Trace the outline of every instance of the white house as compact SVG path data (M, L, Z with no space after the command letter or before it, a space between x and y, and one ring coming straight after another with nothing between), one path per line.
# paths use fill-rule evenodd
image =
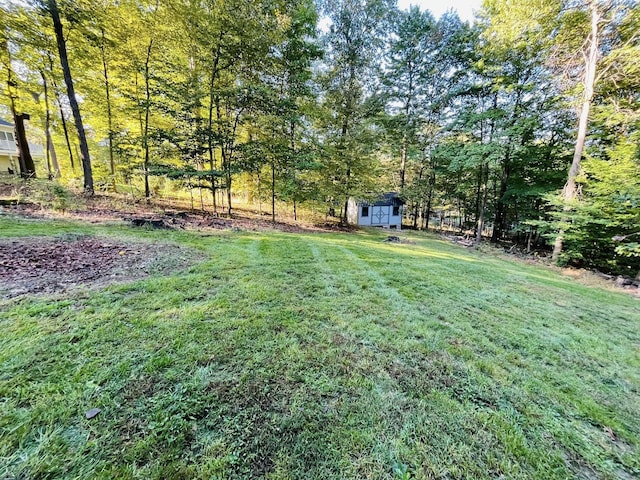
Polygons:
M14 126L0 118L0 174L17 173L19 169L18 153L16 143L14 136Z
M362 226L377 226L387 228L394 227L401 230L404 201L394 192L387 192L380 199L372 203L361 201L357 201L353 198L349 199L347 207L347 219L350 224Z
M14 132L14 125L1 119L0 120L0 175L5 174L20 174L19 163L19 155ZM44 151L42 146L29 143L29 149L34 160L38 158L44 158Z

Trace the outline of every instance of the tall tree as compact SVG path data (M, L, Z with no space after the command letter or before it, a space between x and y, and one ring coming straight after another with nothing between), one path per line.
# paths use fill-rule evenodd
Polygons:
M19 99L18 89L19 83L12 64L12 56L9 42L10 22L16 18L11 15L4 15L3 11L3 17L0 21L0 60L6 72L6 89L5 93L9 100L10 108L14 123L16 143L18 147L20 176L27 178L35 177L36 173L35 166L30 151L26 136L24 121L29 120L30 116L23 112L19 112L17 103Z
M112 189L115 193L117 190L116 173L114 153L114 131L111 96L111 89L108 60L106 51L107 49L107 41L104 28L100 28L100 41L99 46L103 68L104 84L107 110L108 138L109 160L110 172L112 179Z
M61 67L63 71L69 103L74 119L80 145L81 159L83 169L84 183L84 193L92 197L94 193L93 175L90 156L83 122L76 96L68 58L65 38L59 8L56 0L47 0L46 7L52 19Z
M391 115L387 130L395 147L391 150L394 155L399 153L400 161L399 179L396 183L412 211L414 227L418 227L418 218L422 216L424 227L428 226L435 189L438 156L435 152L446 128L451 122L454 94L470 68L469 52L473 47L473 37L469 28L453 13L446 13L436 23L428 12L421 12L415 7L408 12L400 12L400 20L395 25L395 34L391 40L385 78L385 90L388 97L387 109Z
M399 188L402 193L405 188L407 161L410 149L415 146L418 133L426 120L431 105L428 98L430 74L437 69L434 61L437 56L439 48L436 22L428 11L422 11L413 5L408 12L402 11L398 12L394 28L394 34L389 46L389 64L386 69L384 81L385 91L393 117L392 130L398 138L400 154L399 175Z
M598 63L600 55L602 9L597 0L589 0L587 4L590 16L590 30L585 42L584 55L584 74L582 82L583 89L581 102L579 108L579 119L573 157L566 183L562 191L562 198L565 203L564 210L570 210L570 205L575 199L578 193L576 180L580 172L584 146L587 134L590 110L593 101ZM560 229L555 240L552 259L558 261L563 248L564 229Z
M325 74L322 81L326 91L324 106L328 112L324 126L328 145L328 153L325 163L329 180L326 186L328 195L336 202L342 201L342 222L347 222L347 203L350 196L367 194L376 175L375 167L371 161L372 137L375 133L366 122L382 109L377 93L380 74L380 58L388 36L388 20L393 11L393 2L382 0L329 0L324 7L332 22L326 38L327 49Z

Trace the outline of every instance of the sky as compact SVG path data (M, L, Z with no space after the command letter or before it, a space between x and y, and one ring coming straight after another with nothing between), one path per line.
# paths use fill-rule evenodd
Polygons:
M433 14L436 19L448 10L451 9L455 10L463 21L467 21L471 22L473 19L473 12L479 10L481 6L482 0L398 0L398 6L402 9L408 9L410 5L417 5L423 10L427 9Z

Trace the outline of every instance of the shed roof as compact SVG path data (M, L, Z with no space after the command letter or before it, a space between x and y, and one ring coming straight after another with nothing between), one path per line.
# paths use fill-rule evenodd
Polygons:
M367 202L359 202L363 205L384 206L400 206L405 204L405 201L401 198L397 192L386 192L378 198L378 199L371 203Z
M0 119L0 126L13 127L13 124L10 123L2 119Z

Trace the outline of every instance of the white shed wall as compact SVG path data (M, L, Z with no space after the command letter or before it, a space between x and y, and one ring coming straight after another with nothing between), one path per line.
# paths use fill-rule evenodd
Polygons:
M363 205L359 204L358 207L358 225L365 226L370 226L371 224L371 206L368 206L368 214L367 218L362 216L363 210Z
M401 228L402 220L403 206L398 207L399 210L398 215L393 215L393 206L385 205L363 205L352 198L348 200L347 209L347 220L350 224L362 226L369 226L392 227ZM381 223L378 218L374 218L374 214L381 210L385 214ZM362 216L363 208L368 208L368 216Z
M401 228L402 222L402 206L399 206L399 210L398 215L392 215L393 211L393 206L378 206L368 205L368 216L362 216L363 205L358 205L358 225L363 226L376 226L387 227L391 226ZM381 222L374 214L381 210L385 215Z
M354 225L359 225L358 219L360 211L360 206L353 198L349 198L347 205L347 223Z

